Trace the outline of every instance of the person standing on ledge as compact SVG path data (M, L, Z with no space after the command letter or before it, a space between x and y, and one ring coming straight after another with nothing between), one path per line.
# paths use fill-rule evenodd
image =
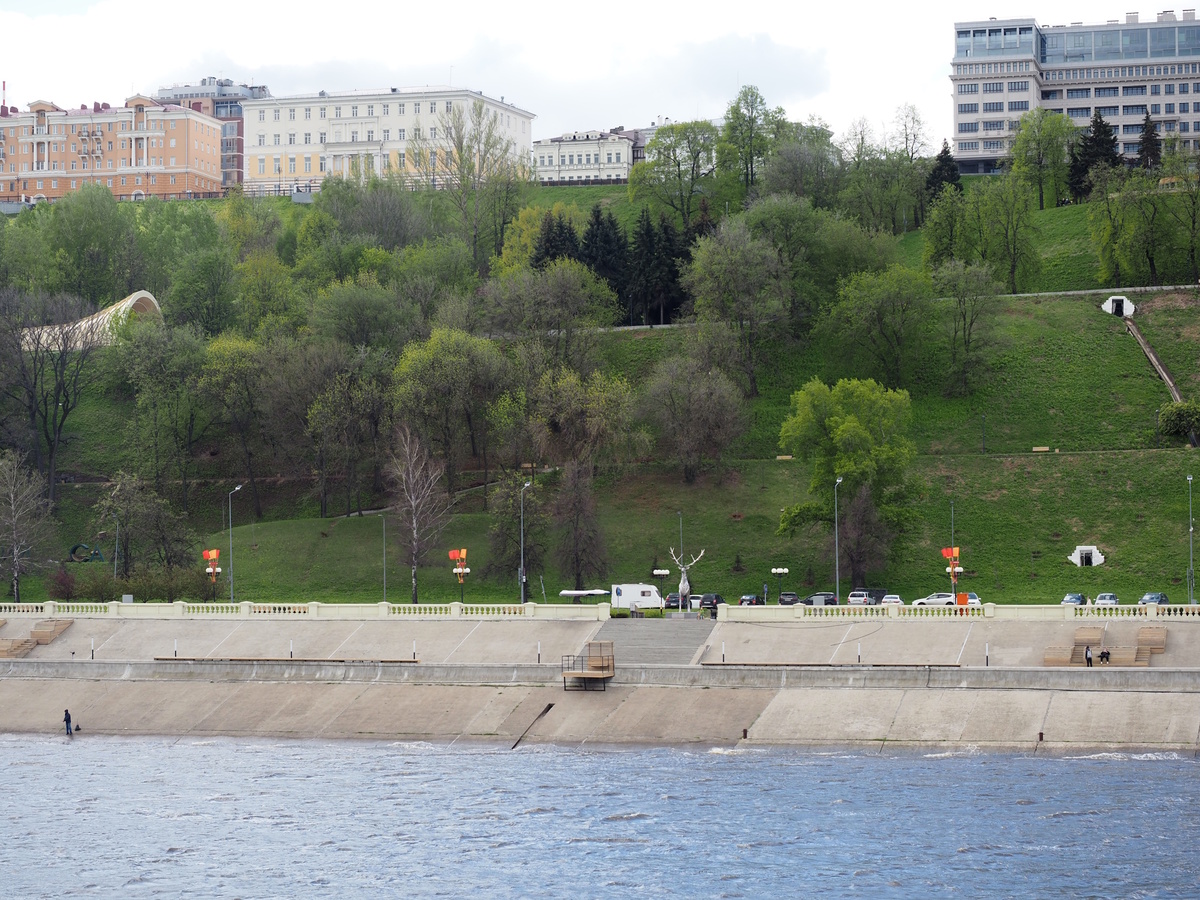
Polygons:
M1091 649L1089 644L1088 646L1085 646L1085 658L1087 667L1093 667L1093 658Z
M65 708L63 722L64 720L66 733L68 737L73 737L70 710Z

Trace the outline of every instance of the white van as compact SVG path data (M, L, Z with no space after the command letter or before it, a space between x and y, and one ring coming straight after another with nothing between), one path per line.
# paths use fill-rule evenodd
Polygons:
M621 584L611 586L611 608L616 609L664 609L664 601L656 586L644 584Z

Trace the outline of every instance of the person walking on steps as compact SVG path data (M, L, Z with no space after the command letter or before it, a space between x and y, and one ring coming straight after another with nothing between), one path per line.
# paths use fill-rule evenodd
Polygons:
M1093 657L1090 645L1085 646L1085 658L1087 667L1093 667Z
M72 731L71 715L70 714L69 709L65 709L63 719L67 736L69 737L73 736Z

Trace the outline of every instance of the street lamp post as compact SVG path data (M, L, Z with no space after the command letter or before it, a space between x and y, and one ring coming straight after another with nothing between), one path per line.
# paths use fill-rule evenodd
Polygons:
M114 571L113 576L115 581L117 577L117 562L119 550L119 519L115 513L113 515L116 526L116 536L114 546Z
M525 568L524 545L524 501L523 499L525 490L531 486L531 482L526 482L522 488L520 494L520 570L519 574L520 582L520 596L522 605L526 602L526 583Z
M835 598L840 604L840 556L838 530L838 510L837 489L844 479L839 475L835 482L834 495L835 507Z
M951 538L950 545L954 547L954 501L950 500L950 518Z
M771 573L777 575L779 578L779 594L777 597L782 594L782 576L789 574L789 569L785 567L775 567L771 569Z
M665 586L664 581L665 577L669 576L670 570L663 568L655 568L652 573L653 576L659 579L660 583L660 597L663 597L663 591ZM664 605L665 603L665 597L664 599Z
M382 551L383 573L383 602L387 603L386 567L386 512L380 515L382 526Z
M241 489L243 485L239 483L228 495L229 525L229 555L228 566L230 585L230 599L231 605L234 601L233 560L232 519L232 495Z
M680 539L680 558L682 559L684 555L683 540L682 517L682 512L678 511Z
M1193 543L1194 521L1192 515L1192 483L1193 477L1190 473L1187 477L1189 496L1189 565L1187 577L1189 604L1195 605L1194 586Z

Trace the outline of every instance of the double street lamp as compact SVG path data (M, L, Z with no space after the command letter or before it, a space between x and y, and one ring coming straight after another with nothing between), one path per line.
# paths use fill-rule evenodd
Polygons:
M230 599L231 605L234 601L233 560L232 512L232 498L233 494L240 490L244 485L240 484L228 493L229 527L229 557L228 564L230 587Z
M1189 498L1189 566L1187 576L1188 592L1189 604L1195 605L1194 586L1193 545L1194 521L1192 514L1192 485L1193 475L1187 475Z
M789 574L789 569L786 567L773 567L771 570L771 574L779 576L779 594L777 597L782 594L782 576ZM767 598L764 597L764 604Z
M835 482L834 493L835 509L835 597L840 604L840 556L838 536L838 512L837 489L844 479L839 475Z

